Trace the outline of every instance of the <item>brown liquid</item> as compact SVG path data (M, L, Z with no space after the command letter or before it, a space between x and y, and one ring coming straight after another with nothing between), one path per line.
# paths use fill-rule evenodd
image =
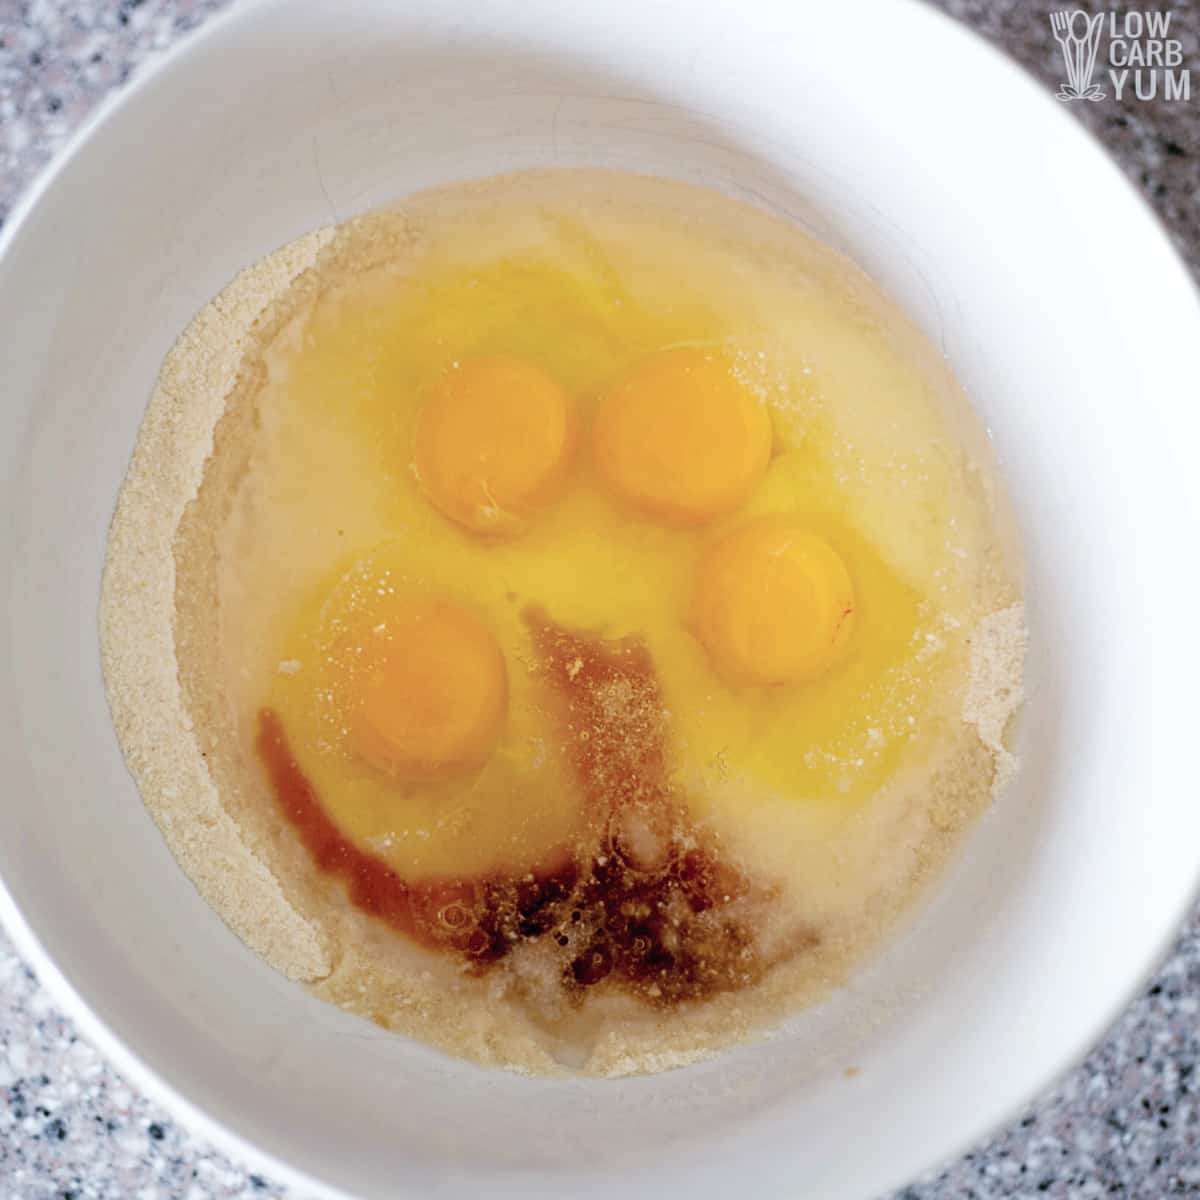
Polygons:
M526 614L541 674L557 718L558 731L584 798L588 825L568 863L548 873L409 883L383 862L355 846L337 830L291 753L280 718L271 709L260 710L257 746L279 804L319 869L344 879L351 902L422 945L459 956L479 972L498 962L524 942L544 944L560 963L562 984L573 997L606 979L622 984L650 1004L668 1004L754 983L768 966L747 916L754 901L771 898L715 853L689 818L687 806L671 787L666 755L666 717L653 663L643 643L632 640L613 642L562 628L536 609ZM816 943L807 933L800 945Z

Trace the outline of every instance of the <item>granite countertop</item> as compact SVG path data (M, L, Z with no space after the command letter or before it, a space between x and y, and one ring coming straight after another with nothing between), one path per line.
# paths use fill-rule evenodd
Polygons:
M1009 1127L946 1168L896 1193L891 1200L1130 1196L1145 1200L1200 1191L1200 915L1195 912L1159 974L1085 1062ZM0 1196L6 1200L202 1200L286 1195L277 1185L230 1162L129 1086L75 1030L0 933ZM229 0L0 0L0 224L23 188L97 102L124 82L139 63L224 7ZM1110 149L1162 218L1195 274L1200 275L1200 94L1188 101L1140 100L1126 96L1070 106ZM941 6L1004 48L1053 89L1061 79L1061 61L1047 21L1049 6L1024 0L938 0ZM1200 10L1192 0L1175 0L1172 25L1200 87ZM1089 0L1083 8L1118 8L1112 0Z

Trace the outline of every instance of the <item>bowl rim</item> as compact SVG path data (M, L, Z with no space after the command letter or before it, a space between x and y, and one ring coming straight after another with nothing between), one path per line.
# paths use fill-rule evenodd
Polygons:
M265 1173L290 1188L319 1200L358 1200L352 1193L297 1168L244 1137L218 1116L203 1108L110 1029L48 952L0 875L0 925L53 1000L109 1062L137 1090L237 1165ZM21 190L0 231L0 270L36 207L88 141L140 97L149 84L191 54L219 40L263 10L282 7L287 0L237 0L206 17L201 24L178 35L168 46L150 52L125 81L100 101ZM969 1135L958 1139L909 1178L895 1181L888 1186L899 1189L960 1158L965 1152L1009 1126L1020 1114L1057 1089L1064 1079L1080 1066L1147 987L1177 943L1188 916L1200 900L1200 870L1181 903L1146 954L1142 969L1090 1030L1061 1051L1057 1065L1036 1088L1017 1099L982 1107ZM1121 187L1157 233L1181 277L1188 282L1198 331L1200 327L1200 285L1162 218L1097 135L1055 104L1045 82L975 29L926 0L904 0L905 19L938 23L1006 73L1013 86L1038 93L1047 119L1070 123L1076 137L1084 139L1107 167L1111 187Z
M120 1074L191 1133L200 1135L230 1160L273 1176L289 1188L312 1194L315 1200L359 1200L350 1193L308 1175L262 1149L190 1099L111 1030L47 951L0 875L0 925L53 1000ZM136 99L149 83L207 42L216 41L252 11L270 6L274 0L245 0L228 4L165 47L150 53L124 82L100 101L23 189L0 230L0 271L11 247L16 244L31 213L89 139Z

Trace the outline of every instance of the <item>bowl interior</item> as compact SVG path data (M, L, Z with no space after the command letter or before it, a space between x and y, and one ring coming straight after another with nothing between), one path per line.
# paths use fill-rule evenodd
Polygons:
M473 1194L483 1180L496 1197L676 1189L711 1197L746 1179L757 1195L866 1196L903 1180L1011 1111L1097 1036L1161 949L1194 889L1200 844L1188 739L1197 658L1195 541L1200 505L1188 455L1200 435L1196 407L1182 402L1200 319L1188 279L1155 223L1097 148L1030 80L971 37L922 6L859 0L850 37L841 7L762 3L753 21L731 22L720 0L562 5L546 2L267 0L222 18L90 130L9 233L0 264L0 322L5 402L0 408L0 637L1 907L37 968L126 1070L227 1142L240 1139L311 1190L379 1197ZM311 1000L248 953L199 899L166 850L125 770L110 727L98 662L96 609L107 523L160 360L185 324L241 267L301 232L430 185L529 165L611 165L706 183L791 217L845 249L911 310L952 362L991 429L1025 536L1033 645L1019 780L975 830L942 886L892 945L823 1006L797 1018L777 1037L680 1073L615 1082L535 1082L454 1062Z

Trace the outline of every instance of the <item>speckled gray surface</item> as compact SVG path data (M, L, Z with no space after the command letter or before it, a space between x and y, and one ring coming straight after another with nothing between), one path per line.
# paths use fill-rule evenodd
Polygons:
M895 1194L892 1200L1130 1197L1145 1200L1200 1191L1200 914L1193 914L1163 970L1086 1062L1014 1124L945 1169ZM231 1163L130 1088L76 1032L0 934L0 1197L4 1200L200 1200L284 1195L276 1185ZM145 59L224 6L227 0L0 0L0 223L30 179L92 107ZM1183 103L1116 101L1071 106L1107 144L1162 217L1195 273L1200 274L1200 100ZM1051 87L1059 82L1061 64L1045 18L1050 5L1015 0L941 0L944 8L1008 50ZM1200 12L1194 3L1167 5L1174 13L1172 34L1183 38L1185 61L1200 71ZM1094 11L1123 5L1083 4Z

